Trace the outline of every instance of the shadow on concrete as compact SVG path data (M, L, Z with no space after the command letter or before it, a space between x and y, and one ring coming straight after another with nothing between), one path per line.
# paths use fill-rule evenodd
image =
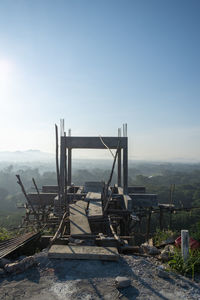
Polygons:
M113 286L120 294L128 299L136 299L140 294L139 290L136 286L144 287L149 295L153 296L154 294L158 299L169 300L158 291L158 290L154 288L153 283L152 285L147 282L142 278L134 273L133 269L127 264L126 260L122 257L118 262L114 262L85 260L71 260L67 261L51 260L51 268L54 268L55 275L59 281L75 280L79 279L83 280L87 280L92 286L97 297L104 300L104 297L99 289L92 279L94 278L99 279L103 279L105 282L105 289L106 287L106 278L113 280ZM117 290L114 284L114 279L118 276L127 276L132 279L132 284L130 287ZM172 282L173 285L173 279Z

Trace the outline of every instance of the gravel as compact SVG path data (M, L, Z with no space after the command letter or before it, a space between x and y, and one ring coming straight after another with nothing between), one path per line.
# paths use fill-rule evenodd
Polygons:
M160 273L165 272L158 262L153 258L136 257L131 255L122 256L118 262L71 260L48 259L46 250L33 256L37 262L37 266L31 268L20 274L7 275L0 278L0 299L5 300L16 300L20 299L37 300L57 300L78 299L82 300L103 299L107 300L114 299L134 299L155 300L160 299L164 300L169 299L175 300L176 299L200 299L200 285L184 277L173 273L161 274ZM125 288L117 288L115 282L117 276L130 278L131 285Z

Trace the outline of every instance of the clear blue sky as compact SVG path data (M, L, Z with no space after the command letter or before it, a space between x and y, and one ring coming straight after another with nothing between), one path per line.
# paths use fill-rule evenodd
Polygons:
M0 127L0 150L12 150L39 149L50 152L54 152L54 122L59 123L59 118L65 118L66 128L72 128L72 135L116 135L118 127L123 123L128 122L129 152L130 158L143 159L163 159L167 160L179 158L187 160L200 160L200 4L199 0L168 0L92 1L82 0L78 1L24 0L0 0L0 98L1 110Z

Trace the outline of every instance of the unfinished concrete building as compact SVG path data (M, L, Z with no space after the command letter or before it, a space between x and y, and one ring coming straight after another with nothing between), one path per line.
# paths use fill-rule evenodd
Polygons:
M42 237L50 245L49 252L49 257L72 259L100 259L117 260L120 252L126 251L133 244L134 232L134 226L140 222L141 214L141 209L148 209L157 205L157 199L155 194L147 194L144 187L128 186L128 148L127 125L123 124L123 137L119 129L117 137L83 137L71 136L71 131L67 137L64 128L64 120L61 124L61 129L60 144L58 137L58 129L56 125L56 156L57 186L43 186L40 193L35 183L36 192L27 194L24 192L27 200L26 209L26 214L23 224L25 226L32 225L36 226L38 231L42 228L50 228L52 235ZM79 186L72 184L72 155L73 149L107 149L110 151L115 150L115 154L113 154L113 164L107 182L85 182L84 186ZM114 170L115 168L117 172L117 182L113 185L111 184ZM147 238L148 238L150 222L150 213L147 225ZM17 182L24 188L19 177Z

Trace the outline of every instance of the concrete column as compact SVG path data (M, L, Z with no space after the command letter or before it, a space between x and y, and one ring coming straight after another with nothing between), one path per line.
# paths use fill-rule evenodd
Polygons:
M118 156L118 187L121 187L121 149L119 149Z
M182 256L184 260L185 262L189 256L189 234L188 230L181 230L181 248Z
M123 148L123 184L124 194L128 194L128 145L125 145L127 146Z
M61 137L61 141L60 158L60 185L61 199L63 199L64 194L65 178L65 167L66 153L65 138L63 137ZM58 204L61 205L61 203Z
M71 186L72 176L72 149L70 148L68 148L68 186Z

